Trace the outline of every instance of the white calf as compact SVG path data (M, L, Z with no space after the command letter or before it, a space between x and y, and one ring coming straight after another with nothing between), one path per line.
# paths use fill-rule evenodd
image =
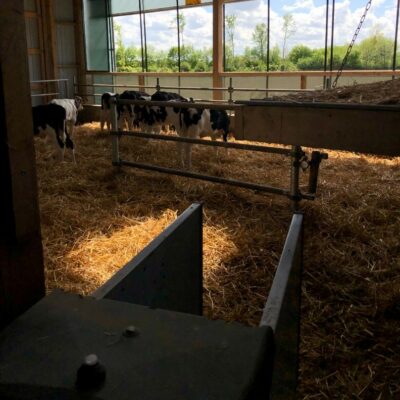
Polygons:
M61 106L65 109L66 113L66 121L67 131L71 138L73 137L74 129L75 124L76 126L78 111L83 110L82 97L77 96L73 99L54 99L49 103L56 104Z

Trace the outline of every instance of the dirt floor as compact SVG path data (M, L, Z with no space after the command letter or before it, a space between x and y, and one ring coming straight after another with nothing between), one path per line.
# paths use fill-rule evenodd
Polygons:
M36 145L43 243L44 247L47 285L49 291L56 287L88 295L104 282L137 253L194 201L204 201L204 232L205 316L257 326L292 217L288 199L250 191L125 168L119 170L111 166L111 138L99 132L98 123L78 127L75 137L77 148L77 167L70 162L58 163L51 161L46 145L38 139ZM304 202L305 220L305 259L303 284L299 399L400 399L400 158L382 158L328 150L329 159L321 164L319 196L315 202ZM289 160L281 156L220 150L217 157L209 149L196 146L193 157L194 169L201 172L287 187L289 182ZM126 159L155 162L167 166L177 166L175 145L123 137L120 151Z

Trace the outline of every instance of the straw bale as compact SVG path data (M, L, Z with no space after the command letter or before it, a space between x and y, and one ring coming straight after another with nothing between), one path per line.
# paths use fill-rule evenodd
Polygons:
M57 287L86 295L96 289L137 253L194 201L204 201L204 287L205 316L257 326L280 255L291 217L288 199L240 189L126 168L118 169L111 166L110 136L100 133L96 123L78 127L75 136L77 147L77 167L69 162L58 164L52 162L45 146L37 139L36 144L42 231L48 292ZM321 165L319 197L315 202L305 202L305 263L303 291L300 374L300 396L304 399L380 399L400 398L400 278L400 184L400 158L371 157L350 153L329 151L330 158ZM288 159L280 156L220 150L216 158L210 149L196 146L193 153L194 168L198 171L284 187L288 185ZM129 159L147 162L153 159L165 166L177 166L175 145L130 138L123 138L120 151Z

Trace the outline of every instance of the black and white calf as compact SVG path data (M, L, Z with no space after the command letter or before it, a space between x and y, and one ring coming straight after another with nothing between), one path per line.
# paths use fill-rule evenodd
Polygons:
M135 114L140 122L141 127L146 132L153 133L160 133L163 127L169 126L176 130L180 129L181 121L180 115L181 111L180 107L151 106L145 105L147 106L136 106L134 109ZM188 99L176 93L171 92L157 91L151 97L151 101L168 101L172 103L177 101L182 102L186 102L193 101L193 99Z
M222 136L223 140L226 142L228 137L230 120L226 110L200 109L189 108L187 109L182 109L181 116L181 129L177 130L178 135L189 138L195 138L195 139L207 136L210 136L213 141ZM184 168L191 169L191 149L192 145L189 143L178 143L178 155ZM217 153L217 149L215 146L215 153Z
M118 123L118 130L123 130L126 125L128 130L132 130L134 127L138 127L140 123L138 113L133 110L137 109L139 112L139 106L135 106L129 104L125 105L117 105ZM150 100L151 96L145 92L139 91L133 91L127 90L117 97L122 100Z
M53 150L53 157L59 161L63 161L65 147L71 149L72 151L74 163L75 163L74 144L70 136L66 130L66 120L67 114L65 108L56 104L49 104L45 105L39 105L32 108L34 135L38 135L47 139L45 140L49 143Z
M106 123L107 129L109 132L111 129L111 101L110 103L111 97L112 97L116 95L115 93L107 92L106 92L102 94L101 101L100 122L100 127L102 132L104 130L104 126Z
M82 98L77 96L73 99L53 99L49 104L55 104L61 106L65 109L66 113L66 127L69 135L72 139L74 131L74 126L76 125L78 112L83 109Z

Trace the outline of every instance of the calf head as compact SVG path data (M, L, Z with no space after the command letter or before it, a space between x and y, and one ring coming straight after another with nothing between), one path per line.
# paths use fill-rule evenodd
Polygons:
M82 97L78 96L74 96L75 104L77 111L83 110L83 101Z

